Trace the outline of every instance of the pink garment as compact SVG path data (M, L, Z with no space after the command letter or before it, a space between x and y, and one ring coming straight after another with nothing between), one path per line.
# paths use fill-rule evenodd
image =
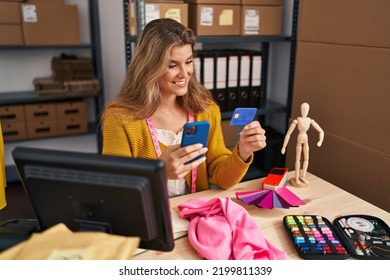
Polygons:
M200 198L190 200L178 206L180 216L189 220L188 235L189 241L194 248L202 258L213 260L262 260L287 259L285 252L277 248L267 241L261 233L256 224L244 208L229 198L216 198L209 200Z

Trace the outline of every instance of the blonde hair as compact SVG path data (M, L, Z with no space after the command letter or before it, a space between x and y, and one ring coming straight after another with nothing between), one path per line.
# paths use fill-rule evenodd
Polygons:
M195 56L194 46L196 41L192 30L184 26L175 20L166 18L150 21L145 27L139 39L133 56L128 68L125 79L119 96L108 104L106 108L112 107L127 108L132 117L136 119L143 119L153 114L157 108L159 104L161 96L158 81L168 66L169 62L169 55L172 48L179 46L190 45ZM190 78L188 86L188 92L183 96L177 97L177 104L186 111L196 114L204 112L213 101L212 95L197 79L194 73Z

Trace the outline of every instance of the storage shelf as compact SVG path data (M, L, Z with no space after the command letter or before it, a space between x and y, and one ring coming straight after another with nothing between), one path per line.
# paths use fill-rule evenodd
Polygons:
M64 101L78 100L82 99L92 101L89 110L94 110L94 117L89 116L88 133L74 134L59 136L57 135L43 138L29 139L25 139L14 141L9 141L5 143L6 149L5 166L6 164L6 176L8 182L18 178L10 154L11 148L17 145L40 147L50 148L62 150L64 149L86 151L101 152L101 138L98 126L99 117L104 107L104 89L103 68L101 55L100 34L99 5L98 0L85 0L88 4L88 23L90 38L90 42L76 45L38 45L34 46L16 45L0 46L0 51L8 53L14 52L18 52L29 55L34 55L44 53L51 53L50 50L61 51L78 50L82 52L86 51L90 54L94 68L96 80L99 80L100 88L98 95L92 95L64 96L56 98L44 99L39 98L34 90L16 91L4 90L0 92L0 105L10 105Z
M269 100L267 100L259 107L256 114L257 116L266 115L272 113L282 112L286 112L287 110L286 106L282 104ZM228 119L232 117L233 111L223 111L225 112L221 112L222 119Z
M42 99L38 98L35 91L18 91L16 92L1 92L0 95L0 105L9 105L25 103L47 102L54 101L67 100L84 99L89 97L94 98L98 97L96 96L88 96L90 95L82 96L76 96L62 97L46 99Z
M276 42L290 42L293 38L289 36L196 36L196 39L198 43L251 43ZM132 42L137 42L138 38L137 36L126 36L126 40Z
M291 37L287 36L198 36L197 38L197 42L202 43L236 43L234 42L242 43L271 42L286 42L291 41Z
M43 45L31 46L19 45L11 46L13 45L5 46L0 46L0 50L2 51L7 50L13 50L11 51L18 50L32 50L37 49L35 50L55 49L90 49L95 48L95 45L93 44L84 44L80 45L65 45L49 46Z

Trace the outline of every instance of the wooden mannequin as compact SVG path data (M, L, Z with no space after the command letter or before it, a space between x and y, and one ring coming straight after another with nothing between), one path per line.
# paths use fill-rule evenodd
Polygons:
M294 120L290 126L285 137L281 151L282 154L284 154L292 132L293 132L297 125L299 133L297 137L296 153L295 162L295 178L292 178L289 182L291 186L297 187L301 187L305 186L310 182L306 179L306 175L309 163L309 147L307 131L308 131L311 124L319 133L319 140L316 146L321 147L324 137L324 132L318 124L311 118L307 117L310 107L308 103L302 103L301 108L301 116ZM301 170L301 154L303 150L303 164Z

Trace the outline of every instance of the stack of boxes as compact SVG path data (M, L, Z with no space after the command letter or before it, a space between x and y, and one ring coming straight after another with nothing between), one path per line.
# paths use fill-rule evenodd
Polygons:
M294 118L300 115L300 104L307 101L311 107L309 115L319 123L325 132L324 142L321 148L314 146L319 136L315 129L308 131L313 146L310 150L310 162L309 171L390 212L389 198L390 194L389 182L390 178L390 115L388 111L390 103L390 22L388 18L390 11L390 1L384 0L325 0L319 1L301 0L298 37L297 55L292 112ZM295 159L295 148L291 146L287 154L287 165L293 168Z
M33 46L37 45L41 46L46 45L80 45L80 33L78 11L78 5L64 4L64 0L30 0L22 1L0 0L0 45L20 45Z
M85 100L76 100L78 101L37 103L18 105L0 106L0 121L2 125L4 142L28 139L44 138L46 137L68 135L84 133L88 133L87 114L87 106Z
M145 7L145 21L146 25L151 20L164 17L176 19L184 25L194 30L196 36L231 36L276 35L280 35L282 28L282 0L184 0L180 1L170 0L146 0ZM128 8L128 26L130 36L137 36L137 21L136 0L130 0Z
M79 58L72 56L67 56L63 54L61 57L54 57L51 62L52 76L47 78L37 78L33 81L38 98L42 100L47 99L52 99L68 97L87 96L93 96L97 95L100 88L100 83L95 77L95 76L91 58Z
M10 2L6 2L0 1L0 45L23 45L24 42L23 39L22 25L20 13L19 3Z

